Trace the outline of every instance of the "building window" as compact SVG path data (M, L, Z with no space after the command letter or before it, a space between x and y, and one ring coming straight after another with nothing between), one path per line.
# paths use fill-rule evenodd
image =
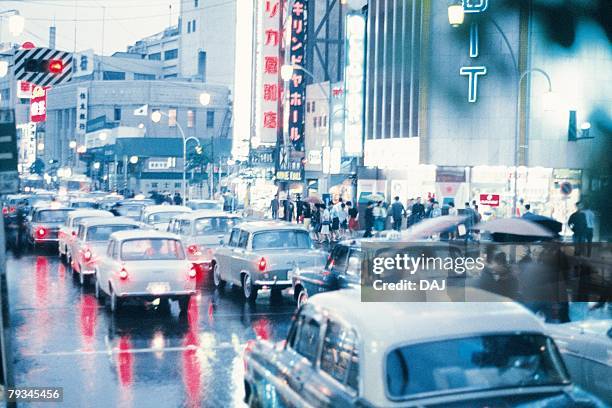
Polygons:
M317 128L317 117L313 117L313 127L316 128Z
M310 113L310 103L308 100L306 103L306 112L309 113Z
M206 126L208 128L214 128L215 116L215 112L213 111L207 111Z
M189 128L193 128L195 125L195 114L193 110L189 109L187 112L187 127Z
M155 74L154 74L135 73L134 74L134 80L155 80L156 78Z
M181 188L182 184L181 182L176 182L174 186L176 187L174 188Z
M326 115L324 116L323 117L323 125L321 126L326 127L327 127L327 115Z
M151 60L161 60L161 53L159 52L157 53L149 54L148 59Z
M175 127L177 122L177 109L175 108L170 108L168 111L168 126L171 127Z
M121 108L117 107L115 107L114 110L114 121L121 121Z
M178 49L171 49L173 50L168 50L164 52L164 60L168 60L177 59L178 57Z
M125 72L113 71L103 71L103 80L125 80Z
M177 74L175 73L171 74L168 74L164 75L164 79L171 78L176 78L177 76Z
M187 33L190 33L191 31L191 21L188 21L187 26Z
M194 6L195 8L199 7L199 0L194 0Z
M314 113L315 111L315 101L312 101L311 104L311 112Z
M155 188L154 189L158 188L158 183L156 182L152 182L151 184L151 188Z
M198 51L198 75L201 76L202 80L205 81L206 79L206 75L205 77L206 71L206 60L207 56L205 51Z
M196 20L193 20L192 23L192 31L195 32L196 30Z
M58 110L57 113L57 123L59 124L59 128L62 129L63 127L63 112L62 110Z

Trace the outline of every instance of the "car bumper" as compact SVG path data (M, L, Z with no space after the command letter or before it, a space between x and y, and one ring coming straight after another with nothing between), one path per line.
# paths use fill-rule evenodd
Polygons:
M255 280L254 283L259 286L278 287L291 287L292 285L292 281L290 280L275 280L277 279L270 280L266 280L258 279L260 280Z
M190 296L196 294L196 290L185 290L181 291L176 291L168 292L157 294L153 294L149 292L123 292L117 293L117 296L121 298L133 297L153 299L160 298L169 298L183 296Z
M34 241L35 244L58 244L59 240L56 238L45 238L41 239L35 238Z

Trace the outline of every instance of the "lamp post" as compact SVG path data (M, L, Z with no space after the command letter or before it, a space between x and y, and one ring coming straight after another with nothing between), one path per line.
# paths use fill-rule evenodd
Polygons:
M520 72L514 52L507 37L497 22L491 17L486 14L480 14L489 20L502 37L504 43L510 54L517 80L517 88L516 92L517 96L515 115L514 155L514 168L513 193L512 216L516 216L517 212L518 184L517 185L519 160L519 148L528 146L520 146L520 119L521 97L521 89L522 81L530 74L536 72L541 74L546 78L548 85L548 92L545 96L548 100L552 100L552 83L550 77L547 72L539 68L530 68ZM453 27L459 27L464 21L464 16L465 12L462 1L460 0L451 3L448 7L448 14L449 24Z

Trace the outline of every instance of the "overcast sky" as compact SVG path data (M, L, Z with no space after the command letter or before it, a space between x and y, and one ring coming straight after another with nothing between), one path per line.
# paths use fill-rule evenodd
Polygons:
M49 34L49 26L53 25L54 19L57 30L56 48L68 51L75 51L75 25L76 27L76 51L94 49L96 53L104 52L104 55L109 55L116 51L125 51L126 46L141 38L161 31L171 23L177 24L180 0L32 0L12 1L0 0L0 10L17 9L25 18L26 24L24 33L19 38L11 37L6 28L6 20L2 20L2 42L11 41L19 43L30 40L37 46L48 46ZM103 16L105 14L104 39L102 38ZM170 4L172 12L170 16Z

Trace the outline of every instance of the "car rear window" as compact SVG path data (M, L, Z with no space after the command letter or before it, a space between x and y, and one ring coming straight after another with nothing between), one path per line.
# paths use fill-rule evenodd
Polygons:
M310 249L312 245L310 237L306 231L290 230L281 230L279 231L269 231L257 233L254 236L252 245L254 250L259 249L283 249L287 248L300 249Z
M168 223L174 217L183 213L185 213L182 211L176 211L172 212L164 212L156 213L152 214L147 217L147 222L150 223Z
M41 222L58 223L64 223L70 211L71 210L42 210L38 212L37 221Z
M566 384L570 381L557 349L552 340L544 335L536 334L505 334L503 335L486 335L409 345L393 349L386 357L386 385L388 394L391 399L400 399L423 393L448 393L512 387L522 387Z
M125 261L150 260L184 260L185 256L182 245L179 241L171 239L155 238L149 239L136 239L124 241L121 247L121 259Z
M88 228L86 240L89 241L107 241L112 233L120 231L128 230L132 230L138 227L134 225L106 225L102 226L95 226Z
M206 218L200 218L195 221L195 227L196 235L205 235L219 233L226 233L230 231L236 223L236 219L227 217L210 217Z
M120 205L116 210L120 215L125 216L136 216L140 215L141 210L143 206L139 205Z
M96 203L92 202L74 202L70 204L72 208L96 208Z
M189 205L192 209L197 210L222 210L224 206L220 203L214 202L199 202L197 203L190 203Z

